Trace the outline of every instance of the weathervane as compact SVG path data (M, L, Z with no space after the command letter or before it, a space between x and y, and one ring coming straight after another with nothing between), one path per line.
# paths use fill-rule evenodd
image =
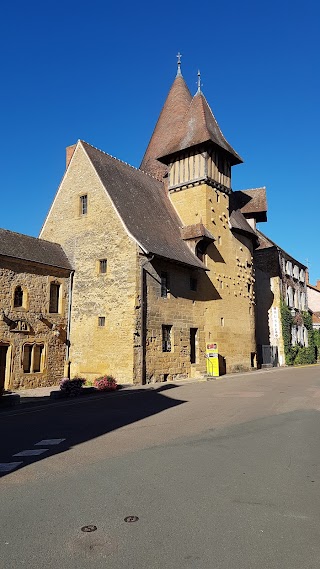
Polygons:
M181 61L182 53L181 55L179 51L176 57L177 57L177 66L178 64L177 76L180 75L181 75Z

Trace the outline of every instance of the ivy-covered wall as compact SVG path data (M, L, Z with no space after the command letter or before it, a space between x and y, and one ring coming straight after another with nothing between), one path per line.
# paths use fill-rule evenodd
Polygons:
M310 313L306 311L302 313L303 323L308 332L308 347L305 347L298 344L292 346L291 335L291 331L294 321L293 317L290 310L282 299L281 306L281 312L282 328L286 365L293 365L312 364L316 362L316 353L315 332L312 327L312 317ZM318 334L317 339L320 347L320 334Z

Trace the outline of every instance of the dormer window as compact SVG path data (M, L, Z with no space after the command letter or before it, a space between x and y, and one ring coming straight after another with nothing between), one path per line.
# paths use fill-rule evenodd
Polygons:
M202 240L198 242L195 249L195 253L198 258L203 262L205 261L205 256L208 245L208 242L203 240Z

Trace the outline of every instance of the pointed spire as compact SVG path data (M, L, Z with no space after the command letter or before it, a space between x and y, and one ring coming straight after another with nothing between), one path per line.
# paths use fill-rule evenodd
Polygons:
M181 73L181 53L177 54L178 62L178 71L163 107L146 151L140 166L140 169L162 180L167 171L167 167L162 163L157 160L158 156L163 155L168 145L170 145L184 118L192 101L192 97L183 77Z
M181 55L179 51L176 57L177 57L177 75L175 76L179 77L177 76L182 76L181 69L181 61L182 53Z
M228 153L231 159L231 165L242 163L242 159L231 146L227 141L222 133L209 105L201 90L200 76L198 82L198 91L192 100L187 112L180 123L179 128L169 142L162 155L158 154L158 159L165 163L169 163L171 155L205 143L213 143Z

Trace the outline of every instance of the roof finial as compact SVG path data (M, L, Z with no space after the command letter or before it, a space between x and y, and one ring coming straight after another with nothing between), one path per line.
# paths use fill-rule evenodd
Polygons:
M197 72L198 78L197 82L198 88L198 93L202 92L201 91L201 77L200 70L198 70L198 74Z
M182 75L181 70L181 61L182 53L181 55L179 51L177 55L177 57L176 55L178 61L177 62L178 67L177 72L177 76L181 76Z

